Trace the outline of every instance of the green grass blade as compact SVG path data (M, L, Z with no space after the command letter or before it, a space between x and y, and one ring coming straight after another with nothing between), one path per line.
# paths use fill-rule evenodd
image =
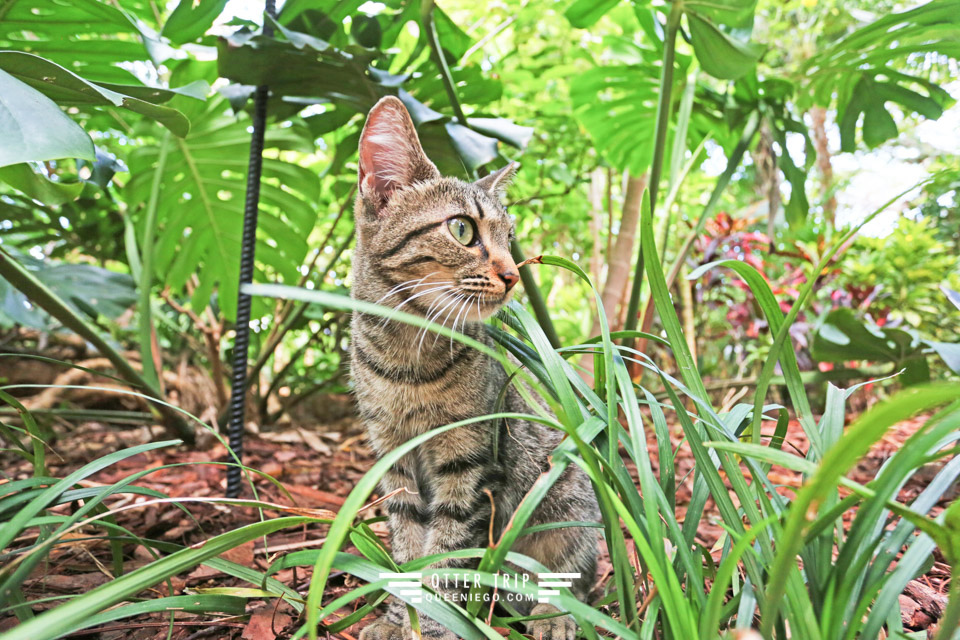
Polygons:
M767 602L766 611L770 613L778 609L779 602L785 592L789 573L796 569L795 559L803 544L804 530L813 519L810 514L815 511L840 479L890 427L922 410L944 403L945 399L960 397L960 384L937 384L906 389L892 399L870 409L855 422L837 444L825 453L822 463L810 479L799 491L789 510L768 581L766 597ZM763 619L761 633L767 637L771 636L777 616L767 614Z
M316 521L318 519L306 517L283 517L264 522L258 522L220 535L210 539L197 548L186 548L162 559L144 566L73 599L56 608L47 611L7 632L3 640L50 640L59 637L90 617L91 612L103 610L152 586L172 575L176 575L241 544L282 529Z

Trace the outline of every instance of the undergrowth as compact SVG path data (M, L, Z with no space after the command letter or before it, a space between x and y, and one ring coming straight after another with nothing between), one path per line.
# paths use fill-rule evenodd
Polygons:
M515 611L491 611L478 596L465 605L415 596L380 577L384 572L419 571L424 577L472 574L476 597L493 586L535 596L534 585L498 581L497 575L517 566L531 572L546 570L533 560L510 551L540 500L569 464L579 465L591 478L603 514L601 523L560 523L556 525L602 527L612 565L612 587L600 602L580 603L564 588L554 602L577 619L582 637L714 639L735 630L756 629L765 638L835 639L904 637L897 598L909 580L924 572L936 547L953 567L949 601L937 640L950 640L960 621L960 508L955 504L935 518L929 514L960 475L960 383L909 387L846 424L846 402L853 390L829 386L823 416L813 416L787 335L819 272L854 230L827 251L786 317L762 274L743 262L724 261L700 269L726 268L747 283L763 310L776 338L751 401L717 413L689 351L657 258L648 207L640 218L643 253L651 294L676 361L676 376L628 344L635 338L665 339L635 331L610 334L597 296L603 334L596 340L555 350L534 318L520 304L511 304L490 327L495 349L421 318L324 292L269 285L251 285L250 294L300 299L332 308L391 316L474 346L506 367L521 393L537 393L551 409L530 415L499 413L448 425L419 436L379 460L350 493L338 513L280 507L253 499L221 502L294 513L230 530L192 548L143 538L118 525L108 503L118 494L140 494L148 505L167 496L135 484L152 470L143 470L109 486L84 486L81 481L127 457L177 444L173 441L150 443L110 453L59 479L48 476L44 437L32 415L4 388L0 399L18 410L22 427L2 423L2 437L33 465L33 476L0 484L0 613L15 612L21 623L0 636L4 640L42 640L145 613L183 611L243 615L248 598L280 598L302 616L297 638L336 632L357 623L391 593L468 640L499 639L503 628L519 640ZM486 548L461 550L397 565L361 514L382 475L400 456L437 434L469 423L498 417L536 420L567 435L499 538ZM115 579L35 615L24 595L23 584L56 546L94 528L110 542ZM280 555L265 573L217 557L226 551L276 531L313 522L331 525L323 547ZM924 411L933 414L882 467L873 481L863 486L844 476L894 424ZM144 591L202 563L245 581L253 587L157 598L144 596ZM675 515L675 494L678 483L667 422L679 424L695 459L691 501L682 522ZM718 563L694 539L709 499L715 503L723 525ZM922 466L945 462L912 504L897 503L898 491ZM271 576L296 565L314 567L306 597ZM330 602L323 598L333 570L354 575L366 584ZM791 410L811 443L803 456L781 449ZM802 473L805 483L791 496L772 483L767 474L773 464ZM766 405L767 390L778 362L793 406ZM134 544L150 549L156 560L124 574L123 556ZM475 570L429 568L445 557L476 557ZM640 387L627 371L630 362L653 374L659 388ZM574 362L586 353L594 357L594 385L586 384ZM539 262L590 279L574 262L546 255ZM648 430L656 434L659 474L654 473L646 443ZM353 613L334 621L330 614L360 599ZM79 505L67 515L50 509L65 502ZM639 483L632 480L626 460L635 465ZM341 551L349 541L361 555Z

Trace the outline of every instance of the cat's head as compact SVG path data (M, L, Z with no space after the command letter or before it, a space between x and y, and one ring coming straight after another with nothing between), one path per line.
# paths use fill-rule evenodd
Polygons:
M377 286L362 282L366 295L377 295L379 302L442 321L455 315L474 321L491 316L508 298L520 275L509 250L515 227L500 199L517 166L515 162L473 183L442 177L434 164L426 157L408 112L399 98L385 97L370 111L360 139L357 220L359 234L357 255L364 271L353 279L355 288L361 279L378 280Z

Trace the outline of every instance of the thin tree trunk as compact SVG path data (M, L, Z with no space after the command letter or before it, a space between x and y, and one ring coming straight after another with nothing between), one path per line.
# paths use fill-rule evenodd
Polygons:
M624 304L628 291L628 284L635 252L636 240L642 198L647 182L647 174L637 177L631 176L627 177L619 230L612 249L608 256L607 276L602 290L601 297L609 328L614 329L618 324L619 315L618 307ZM585 356L581 364L588 370L584 375L585 379L593 376L593 356ZM596 316L589 335L594 336L600 334L600 319Z
M613 231L614 208L613 203L613 194L614 172L612 167L607 167L606 195L607 219L607 243L605 256L609 257L612 253L612 245L614 236ZM596 284L599 286L599 282Z
M590 273L594 283L598 286L601 281L604 253L601 243L601 230L603 226L603 218L605 214L603 203L603 193L605 172L598 168L591 173L591 180L589 190L589 198L591 210L590 227L593 243L593 248L590 260Z
M824 203L824 217L830 230L834 228L837 203L836 197L831 193L833 182L833 172L828 140L825 128L826 118L826 109L818 105L810 109L812 124L813 141L816 151L818 168L821 176L822 189L824 196L830 195Z
M775 227L781 203L780 190L780 170L777 164L777 158L773 143L773 135L768 121L765 119L761 122L759 140L755 149L752 153L756 170L756 186L759 194L767 199L768 207L767 234L770 240L770 251L774 251L774 241ZM786 149L782 149L781 153L786 153Z
M622 302L625 284L629 279L636 246L636 236L643 193L647 182L647 175L637 177L628 176L619 229L613 249L608 258L608 271L606 281L601 295L609 326L612 326L617 315L618 306ZM595 318L591 336L600 332L599 318Z

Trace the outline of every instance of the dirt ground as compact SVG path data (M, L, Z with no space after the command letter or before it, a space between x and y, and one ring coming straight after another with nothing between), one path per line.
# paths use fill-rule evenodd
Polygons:
M300 414L297 422L249 434L245 441L245 462L280 481L300 507L336 510L375 459L343 397L313 403L340 408L321 417ZM260 517L254 508L186 501L192 519L171 503L151 504L119 512L118 523L142 537L190 545L237 526L254 522ZM27 599L83 593L111 579L108 543L101 540L79 540L57 547L49 562L40 566L26 584ZM106 425L99 422L68 423L54 418L50 425L57 437L48 460L52 473L59 478L96 457L127 447L164 437L160 427ZM247 612L250 617L214 619L178 613L173 634L175 640L214 638L253 640L285 637L297 627L294 611L287 605L251 599ZM901 598L904 623L910 630L932 630L945 605L950 569L939 556L928 573L912 583ZM137 483L175 498L210 498L223 496L225 485L222 465L190 464L150 473ZM111 484L135 472L172 463L198 463L225 459L225 447L208 437L196 449L170 448L129 457L94 476L87 484ZM325 539L325 526L311 526L270 535L266 547L262 539L229 552L225 558L265 571L275 554L320 547ZM166 638L169 624L160 614L111 624L74 635L79 638L149 640ZM859 482L869 482L884 461L924 422L924 417L901 423L876 445L851 476ZM205 587L251 586L205 566L171 580L175 596ZM698 541L710 550L720 535L719 517L708 502L708 514L698 532ZM0 451L0 466L9 479L27 478L32 472L27 462ZM290 506L291 499L265 478L254 480L260 500ZM305 595L310 580L310 569L289 569L274 576ZM325 603L356 586L353 578L335 572L329 581ZM926 468L903 489L900 500L911 501L937 471ZM144 547L127 546L126 572L147 563L151 556ZM799 475L776 467L770 473L771 482L788 488L799 486ZM784 449L806 450L806 441L798 424L791 422ZM682 478L694 465L687 445L681 445L677 457L677 478ZM610 564L602 557L593 596L600 597L608 585ZM682 522L690 496L690 478L677 488L678 519ZM112 508L148 502L144 496L124 495L109 503ZM355 640L364 621L334 636L346 640ZM143 597L169 595L167 584L160 584ZM17 621L0 613L0 633ZM365 512L368 517L379 514L379 505ZM385 527L380 523L374 529L385 538ZM679 432L673 433L674 447L681 443ZM46 601L37 608L54 606L55 601ZM651 434L650 452L657 450ZM280 514L266 510L265 518ZM28 545L29 535L17 541ZM73 534L80 539L91 531Z

